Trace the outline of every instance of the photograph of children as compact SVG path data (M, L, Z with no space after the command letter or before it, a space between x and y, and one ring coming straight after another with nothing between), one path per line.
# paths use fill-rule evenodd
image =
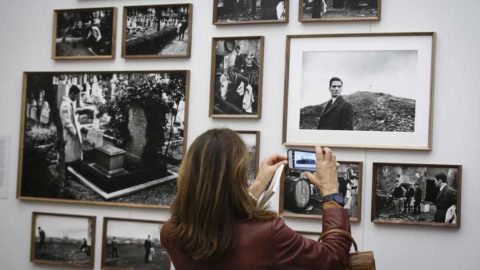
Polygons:
M313 218L320 219L323 213L323 197L318 188L313 185L304 174L304 171L286 168L284 175L285 178L283 190L283 209L280 211L282 216ZM343 206L349 214L351 222L360 222L361 217L362 185L362 174L363 162L345 162L341 161L337 170L337 174L339 185L339 193L343 196L345 204Z
M34 212L32 215L32 232L31 261L35 263L46 264L52 264L64 266L73 266L89 268L93 268L95 240L95 217L85 216L66 215L60 214Z
M249 157L248 170L248 183L249 187L252 184L256 177L259 165L259 153L260 135L260 131L236 131L240 137L244 142L248 150Z
M236 37L234 38L214 38L212 44L212 62L210 104L210 116L221 118L260 118L261 114L261 99L263 68L263 51L264 37Z
M460 227L460 193L461 167L454 165L439 165L405 164L374 163L374 167L373 192L376 196L372 208L372 221L378 223L387 223L443 226Z
M230 24L275 23L288 23L288 10L289 0L214 0L214 14L213 23L217 25Z
M188 86L188 71L143 71L139 72L54 72L24 73L24 101L19 161L20 169L18 191L19 198L40 200L45 199L80 203L99 202L111 205L165 207L170 205L175 195L177 174L183 155L183 151L186 141Z
M147 270L160 269L165 270L170 269L170 260L168 255L160 242L160 230L162 226L162 222L142 220L109 218L104 218L103 250L102 255L102 268L111 269L140 269Z
M93 8L89 9L81 9L59 10L54 10L54 26L52 59L85 59L114 58L115 50L116 16L116 8Z
M123 36L122 57L129 58L170 58L177 57L186 58L190 57L191 38L192 28L192 4L176 4L174 5L129 6L124 7L123 16Z
M299 21L307 22L316 21L341 21L380 20L380 6L381 0L299 0Z

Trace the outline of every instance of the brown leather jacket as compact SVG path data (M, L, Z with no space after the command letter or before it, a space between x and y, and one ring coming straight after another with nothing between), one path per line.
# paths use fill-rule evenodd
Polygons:
M307 269L324 270L333 269L337 270L344 269L348 261L348 255L351 245L350 241L336 234L328 235L320 242L304 238L288 227L280 217L273 220L265 222L245 221L239 222L238 229L239 238L238 245L232 257L227 260L215 264L196 261L184 255L171 239L161 230L161 241L171 258L176 270L243 270L278 269ZM330 208L323 211L323 232L333 228L340 228L350 231L349 217L343 208ZM168 226L168 222L163 226Z

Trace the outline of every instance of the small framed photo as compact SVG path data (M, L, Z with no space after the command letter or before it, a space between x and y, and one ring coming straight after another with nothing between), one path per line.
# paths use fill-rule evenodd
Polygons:
M299 0L299 21L304 22L325 22L348 21L379 21L381 16L381 0Z
M284 179L281 194L284 194L281 198L280 212L282 216L291 217L315 219L321 219L323 212L323 197L321 193L306 177L302 171L286 168L284 174ZM350 217L350 221L355 222L360 222L361 218L362 201L363 169L363 162L339 161L340 165L337 170L337 174L339 185L339 193L343 195L345 202L344 208L346 209Z
M52 48L52 59L58 60L69 59L111 59L115 58L116 24L117 9L113 7L107 7L105 8L70 9L54 10L53 21Z
M241 138L244 142L247 147L249 155L248 176L248 185L250 186L253 182L258 172L259 164L260 131L236 131Z
M171 265L170 259L166 251L160 242L160 231L164 222L148 220L126 219L105 217L103 222L102 251L102 269L161 269L169 270Z
M123 18L122 57L127 58L190 58L192 34L192 18L193 4L169 4L167 5L127 6L123 10Z
M81 203L150 208L169 208L175 196L177 175L187 141L189 71L184 70L165 71L37 72L24 72L24 84L19 153L19 169L17 191L17 198L24 200L45 201L54 201L64 203Z
M263 72L264 36L255 36L253 37L231 37L213 38L212 45L211 85L210 96L210 107L209 116L213 118L261 118L261 104Z
M431 150L432 103L435 43L435 33L389 33L341 34L287 36L284 106L283 143L288 146L312 146L317 144L334 147L421 150Z
M93 216L88 216L72 215L49 213L33 212L32 217L31 242L30 261L34 263L55 265L66 267L74 267L93 268L94 264L95 246L95 228L96 218Z
M373 170L372 193L374 197L372 201L371 221L375 223L402 224L460 228L461 213L461 165L417 164L391 163L373 163Z
M289 0L213 0L213 25L228 25L249 24L272 23L288 23L289 15Z

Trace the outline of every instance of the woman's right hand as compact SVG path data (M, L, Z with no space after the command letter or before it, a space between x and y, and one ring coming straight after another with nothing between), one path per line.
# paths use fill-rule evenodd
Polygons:
M333 153L329 147L323 147L316 145L316 172L312 174L309 172L305 173L305 174L312 184L313 184L319 189L323 196L330 195L328 194L338 193L338 189L337 166L336 157Z

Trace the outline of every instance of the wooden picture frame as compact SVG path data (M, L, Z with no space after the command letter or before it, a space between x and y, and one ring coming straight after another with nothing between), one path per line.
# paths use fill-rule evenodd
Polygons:
M279 211L280 215L286 217L310 219L317 220L321 220L323 211L322 202L322 196L319 190L304 177L302 171L294 170L285 167L280 193L280 206ZM345 197L345 207L349 213L351 222L359 223L361 221L362 211L363 175L363 162L355 161L338 161L340 165L337 170L339 182L339 192ZM301 193L302 198L297 198L297 196Z
M348 2L340 3L340 1L332 0L313 0L310 4L308 0L299 0L298 15L298 20L301 22L333 22L366 21L380 21L381 17L381 0L357 1L356 6L349 6ZM327 8L324 8L323 4L327 4ZM342 6L338 5L342 3Z
M94 8L68 9L57 9L53 11L52 42L52 47L51 58L54 60L77 60L100 59L114 59L116 51L117 7L96 7Z
M460 228L461 214L461 185L462 177L461 173L462 169L461 165L420 164L398 163L379 163L373 162L372 196L371 221L378 224L389 224L418 225L438 227ZM436 183L441 184L442 180L436 180L443 178L438 174L443 174L447 185L440 192Z
M259 166L260 140L260 131L252 131L238 130L234 131L241 137L248 149L250 158L249 162L248 171L248 184L251 185L255 179L255 178L258 173ZM249 138L247 138L248 136L254 136Z
M190 58L191 54L192 34L193 4L184 3L182 4L145 5L137 6L124 6L123 11L122 42L122 58ZM130 20L129 13L134 10L137 15L136 20ZM158 52L158 47L162 48ZM157 33L161 33L160 37Z
M25 72L22 98L17 191L17 198L22 200L105 205L148 208L168 208L175 196L176 177L187 143L189 86L189 70L164 70L162 71L127 71ZM80 98L74 97L75 103L68 94L79 92ZM75 121L70 115L75 111ZM77 107L81 101L83 105ZM168 87L168 91L162 91Z
M167 270L171 269L171 261L165 249L160 242L160 231L164 222L152 220L134 219L103 217L103 223L102 246L101 265L102 269L163 269ZM149 240L151 248L147 250L145 247L147 240Z
M37 264L43 264L66 267L91 268L92 270L94 266L95 248L95 235L96 216L73 215L54 213L32 212L31 235L30 261Z
M212 23L217 26L228 25L262 24L288 23L289 19L289 0L274 1L270 0L250 0L247 2L239 3L229 0L213 0L213 16ZM251 8L253 7L252 1L255 1L255 8ZM266 2L262 5L262 1Z
M286 146L312 146L317 144L334 147L388 149L431 150L435 51L435 32L422 32L418 33L366 33L344 34L302 35L287 35L285 72L284 113L282 141ZM330 107L334 95L342 97ZM337 87L333 93L332 87Z
M264 36L247 36L245 37L213 37L212 42L210 92L209 115L212 118L238 119L242 118L249 119L261 119L262 99L263 69L264 47Z

